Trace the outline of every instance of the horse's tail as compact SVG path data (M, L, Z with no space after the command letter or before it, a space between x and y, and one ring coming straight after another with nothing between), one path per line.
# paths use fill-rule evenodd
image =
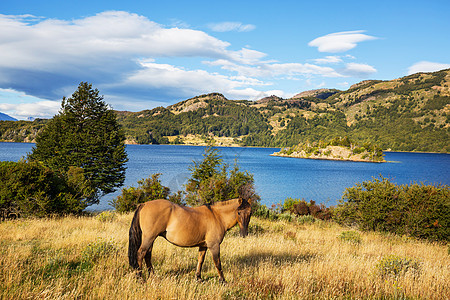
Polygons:
M129 234L129 244L128 253L129 263L132 268L137 269L139 268L137 254L142 242L142 233L139 220L140 219L139 214L139 213L143 206L143 204L140 204L137 208L134 214L134 216L130 227Z

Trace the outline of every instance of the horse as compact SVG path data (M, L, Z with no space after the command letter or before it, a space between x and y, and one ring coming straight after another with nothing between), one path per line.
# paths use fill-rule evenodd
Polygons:
M154 273L151 259L153 244L158 236L164 237L168 242L180 247L199 247L199 252L196 274L197 281L201 281L201 271L207 249L209 249L219 276L219 281L225 283L226 281L223 274L220 257L220 245L227 231L238 224L240 228L240 236L245 237L248 233L248 226L251 215L251 200L237 198L208 205L204 205L197 207L180 206L167 200L153 200L139 205L136 210L129 231L129 243L128 256L130 266L138 271L138 276L142 277L143 258L145 260L149 274Z

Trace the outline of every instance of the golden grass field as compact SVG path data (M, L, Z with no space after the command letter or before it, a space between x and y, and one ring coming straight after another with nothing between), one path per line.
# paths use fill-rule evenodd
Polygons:
M0 223L0 294L2 299L344 299L450 299L450 257L447 245L414 240L409 238L371 233L360 233L360 241L344 240L338 238L342 233L350 230L332 223L320 221L302 224L298 222L274 221L252 218L250 225L250 235L244 239L238 236L237 228L233 228L226 236L221 247L222 264L227 284L220 284L209 252L203 268L203 283L195 281L195 269L197 258L197 248L179 248L170 244L161 237L156 240L153 253L153 263L156 273L150 276L145 283L136 279L128 264L127 254L129 225L133 214L104 214L97 216L13 220ZM408 269L395 275L391 274L383 275L380 261L389 254L419 262L415 269Z

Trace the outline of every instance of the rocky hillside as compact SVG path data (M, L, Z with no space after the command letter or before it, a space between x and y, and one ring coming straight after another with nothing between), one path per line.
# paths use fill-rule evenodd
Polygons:
M344 92L334 89L324 89L302 92L289 99L272 96L256 101L238 100L229 100L219 93L203 95L188 99L167 107L159 107L138 112L117 112L119 121L124 127L128 142L141 144L158 143L162 144L171 143L204 144L213 142L226 145L286 147L306 142L316 142L342 136L348 136L357 143L362 144L369 142L374 143L385 149L401 151L426 151L450 153L450 69L432 73L419 73L389 81L367 80L354 85ZM0 141L32 141L36 133L46 121L36 120L32 122L0 122Z

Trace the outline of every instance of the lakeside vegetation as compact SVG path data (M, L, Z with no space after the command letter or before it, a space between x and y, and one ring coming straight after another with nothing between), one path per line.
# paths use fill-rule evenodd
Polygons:
M237 100L229 100L219 93L202 95L165 107L159 107L138 112L116 111L118 121L123 127L128 143L147 144L201 144L230 145L272 147L290 147L302 143L328 140L341 136L347 136L357 144L374 143L384 150L450 153L450 69L432 73L418 73L390 81L370 80L361 82L344 91L325 89L302 93L291 98L268 97L257 101ZM45 120L36 120L32 122L0 121L0 141L33 141Z
M0 223L0 293L2 298L11 299L41 298L52 299L226 299L432 299L446 299L450 297L449 279L450 275L448 246L394 235L371 232L362 232L329 222L300 217L291 221L283 220L271 221L257 217L251 217L248 238L239 238L237 227L227 233L221 248L222 263L229 283L224 285L218 282L212 259L208 256L203 267L204 282L198 283L195 279L195 269L198 250L176 247L161 238L156 240L153 253L155 272L145 283L137 280L127 261L128 230L132 217L132 213L122 214L111 212L104 212L96 216L90 216L11 220Z
M82 83L73 97L63 101L63 112L48 122L38 135L36 147L26 161L1 163L0 209L4 220L0 223L0 291L2 298L112 298L243 299L388 298L415 298L438 299L450 297L449 275L450 191L449 186L429 186L414 184L398 186L384 178L364 182L347 189L337 207L327 207L302 199L288 199L271 209L261 204L253 186L253 175L239 170L237 161L230 171L215 148L207 148L203 160L193 163L186 190L170 194L170 189L161 185L158 173L138 182L138 186L123 188L122 194L113 201L116 212L109 211L94 215L83 213L83 209L98 200L98 195L110 192L122 185L126 158L123 141L125 137L112 112L88 83ZM183 205L204 205L244 195L253 199L254 216L250 224L250 238L239 239L237 229L231 230L222 245L222 258L229 284L224 285L216 281L215 268L209 259L204 267L205 282L199 284L194 277L197 250L176 248L160 238L155 244L154 261L157 275L149 275L146 284L138 279L128 265L126 257L129 224L136 204L159 198L165 198ZM175 115L199 110L206 102L191 100L169 112ZM334 138L330 144L353 145L349 138ZM91 153L86 157L84 152L92 141L109 147L87 149ZM86 99L78 96L87 93L94 109L86 111ZM366 143L363 148L377 154L380 149ZM317 147L328 143L319 141ZM266 104L280 99L269 99ZM329 97L340 94L333 91ZM287 103L298 108L298 104ZM239 105L249 104L241 101Z
M145 283L137 278L127 262L128 232L133 214L108 211L95 215L78 215L9 219L0 223L0 295L9 299L35 298L82 299L102 298L117 299L156 298L163 299L262 299L407 298L440 299L450 296L448 280L450 271L447 267L450 260L450 249L448 245L450 212L450 190L448 186L438 187L423 186L399 187L383 179L363 183L347 190L341 205L333 209L300 199L288 199L271 209L263 205L256 205L249 229L250 236L245 239L238 237L238 229L234 228L227 234L221 248L222 263L229 283L224 285L217 281L216 271L211 259L207 258L204 267L204 280L201 284L195 280L196 250L175 247L161 238L156 240L153 253L154 275L146 274L147 279ZM247 183L251 177L235 168L229 174L215 151L210 148L201 162L196 162L191 169L205 203L235 190L233 183ZM170 190L162 185L157 174L139 182L137 188L124 188L121 205L125 203L130 211L136 203L162 197L170 199ZM216 162L211 170L211 160Z
M366 143L363 145L356 145L347 137L338 137L328 141L322 141L311 143L302 143L298 145L281 149L280 151L272 154L274 156L278 156L298 158L322 159L333 160L360 161L365 162L385 162L382 149L377 146L370 143Z
M91 84L82 81L71 97L62 99L61 109L59 113L47 122L41 130L37 133L35 145L25 159L15 162L0 162L0 219L22 216L44 216L55 214L81 213L85 208L93 204L98 204L101 196L115 191L118 187L122 186L125 179L125 164L128 160L124 142L125 136L117 121L115 113L109 107L97 89L93 89Z

